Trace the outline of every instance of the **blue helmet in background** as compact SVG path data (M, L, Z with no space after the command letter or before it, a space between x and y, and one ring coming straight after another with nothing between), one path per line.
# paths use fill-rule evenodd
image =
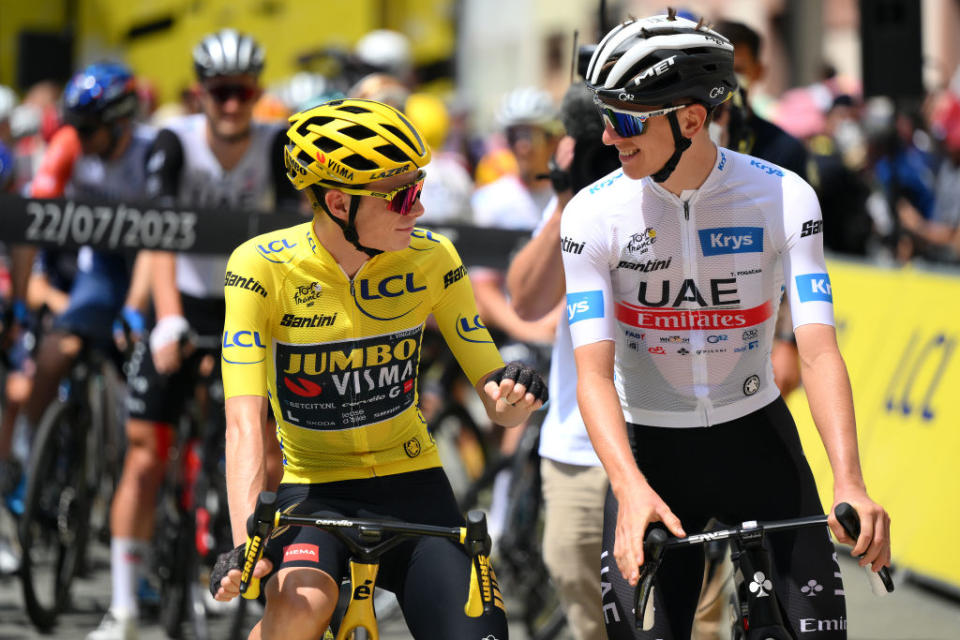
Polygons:
M139 105L133 73L124 65L111 62L100 62L88 66L74 75L67 84L63 94L64 114L65 122L79 129L90 129L113 123L120 119L135 116Z

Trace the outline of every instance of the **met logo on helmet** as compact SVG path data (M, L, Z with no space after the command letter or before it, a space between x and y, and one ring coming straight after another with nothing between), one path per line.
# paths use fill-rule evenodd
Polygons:
M674 55L653 65L645 70L645 71L633 80L633 85L640 85L647 79L651 77L658 77L670 69L675 63L677 55Z
M717 255L754 252L763 253L763 227L724 227L703 229L698 231L703 255L707 257Z

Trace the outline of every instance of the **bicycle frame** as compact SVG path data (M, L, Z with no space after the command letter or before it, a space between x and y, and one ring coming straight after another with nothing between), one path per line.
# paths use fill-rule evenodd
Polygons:
M248 536L241 577L240 592L245 599L258 598L260 589L259 579L253 577L253 568L262 556L265 545L274 529L285 526L311 526L330 532L346 545L352 554L349 561L352 589L349 603L335 640L347 640L355 630L363 628L369 635L370 640L378 640L379 636L372 598L381 556L410 537L432 536L450 539L463 546L471 559L470 591L463 611L472 618L492 612L494 605L503 606L495 576L489 561L490 539L487 534L485 514L480 510L468 512L466 527L447 527L391 521L346 518L334 519L286 514L276 510L276 494L272 492L261 492L255 510L248 520ZM365 544L349 537L346 531L357 531ZM387 539L383 539L383 534L394 534Z
M644 542L644 563L641 567L640 579L634 594L637 627L649 632L654 626L654 615L651 598L654 580L667 550L671 548L705 544L717 540L729 540L736 584L735 594L739 610L735 627L745 635L736 637L793 640L794 636L783 618L778 598L772 588L765 594L770 597L746 598L747 577L755 577L758 573L765 577L771 575L769 552L762 546L766 533L826 526L828 518L825 514L786 520L765 522L747 521L738 526L700 533L683 538L669 537L663 528L649 529ZM859 519L854 509L846 503L840 503L835 510L836 517L850 537L856 540L860 530ZM864 567L875 595L885 595L895 589L888 570L884 568L877 573L869 567ZM755 590L764 588L763 580Z

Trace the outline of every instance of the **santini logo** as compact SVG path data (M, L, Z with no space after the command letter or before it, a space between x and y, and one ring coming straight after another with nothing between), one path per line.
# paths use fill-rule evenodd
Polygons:
M828 274L824 273L799 275L795 277L799 297L801 302L822 301L832 303L832 289Z
M566 300L567 304L568 322L570 324L586 319L603 317L604 308L603 295L602 290L593 290L595 291L580 292L567 294Z
M581 254L585 246L585 242L578 243L564 235L561 240L561 251L574 254Z
M763 252L763 229L759 227L727 227L698 230L703 256L711 256L740 253Z

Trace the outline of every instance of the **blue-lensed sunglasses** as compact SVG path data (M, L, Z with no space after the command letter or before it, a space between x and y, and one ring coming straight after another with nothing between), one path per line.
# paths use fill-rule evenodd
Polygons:
M684 104L646 112L624 110L615 108L603 102L595 95L594 102L605 123L609 124L620 137L633 137L645 133L648 120L656 116L663 115L676 111L690 105Z

